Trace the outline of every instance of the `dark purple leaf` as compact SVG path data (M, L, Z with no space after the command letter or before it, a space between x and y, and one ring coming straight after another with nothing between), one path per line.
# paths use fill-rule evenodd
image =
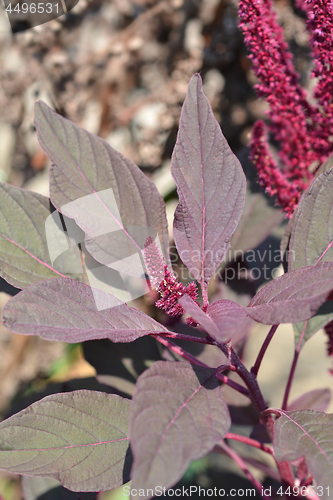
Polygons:
M314 181L301 198L292 227L289 249L288 269L291 270L301 267L312 265L319 261L333 262L333 216L332 212L333 198L333 169L331 168L319 176ZM320 314L315 316L307 323L303 339L304 342L333 319L332 304L328 303ZM303 331L304 323L294 325L296 338L299 338ZM330 166L333 158L329 158L324 165Z
M165 261L169 264L169 248L167 222L164 202L155 185L136 165L116 151L104 140L75 125L54 112L44 103L40 101L35 105L35 123L40 144L52 162L50 177L50 195L52 202L62 213L75 220L78 225L86 234L86 248L97 261L111 268L133 276L142 276L141 252L147 237L158 238Z
M130 401L119 396L92 391L84 390L48 396L0 423L0 469L14 473L36 477L47 477L56 479L64 486L73 491L97 491L113 489L128 481L131 458L129 449L128 420Z
M315 266L304 267L285 274L270 282L260 290L253 298L246 309L249 316L253 319L259 322L270 325L282 323L294 323L306 320L315 314L320 306L324 303L333 287L333 263L329 262L321 262Z
M302 267L313 265L320 260L329 262L333 261L333 215L332 211L333 199L333 168L318 177L307 191L302 197L296 214L291 233L288 264L289 264L288 270L293 270Z
M69 279L64 278L48 280L32 285L18 294L7 303L3 312L3 324L9 329L17 333L39 335L46 340L57 340L70 343L82 342L88 340L108 338L114 342L129 342L148 334L168 331L166 328L142 312L121 302L113 296L100 290L93 289L85 284Z
M0 182L0 275L15 287L24 288L38 281L50 278L57 278L66 274L53 267L48 250L45 228L46 221L50 215L50 204L49 199L39 194ZM72 267L72 272L79 273L74 276L80 278L81 269L76 269ZM68 258L73 258L73 255L67 255Z
M168 488L177 482L186 471L191 461L200 458L210 451L218 441L222 439L230 427L230 416L213 370L192 366L188 363L159 361L139 377L133 399L130 416L130 437L134 459L132 473L132 488L141 489L154 488L158 486ZM150 498L154 495L147 494L141 498Z
M304 457L308 468L313 476L316 482L322 489L322 495L319 497L324 500L330 500L333 486L333 450L332 446L333 438L333 414L327 414L319 412L307 410L301 410L299 411L287 412L281 411L281 416L275 421L274 430L275 435L274 444L276 459L280 461L294 461Z
M205 314L201 309L188 295L184 295L179 301L187 313L197 321L207 333L219 342L224 342L230 339L240 331L247 321L247 314L246 309L235 302L228 300L220 300L213 303L208 309Z
M202 82L199 75L195 75L190 82L186 99L183 106L177 142L172 156L171 171L177 185L179 203L175 212L174 227L174 238L180 257L205 290L210 278L223 259L229 247L231 237L237 226L244 206L246 183L242 167L228 145L215 118L209 103L202 90Z
M322 389L315 389L311 391L305 393L293 401L288 405L288 411L297 410L309 409L323 412L326 411L331 401L332 395L330 388L324 388Z

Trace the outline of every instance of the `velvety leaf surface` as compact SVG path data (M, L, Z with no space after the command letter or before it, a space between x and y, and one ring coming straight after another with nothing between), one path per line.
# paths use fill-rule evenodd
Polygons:
M38 335L48 340L57 340L70 343L74 343L97 339L108 338L114 342L129 342L148 334L168 331L165 327L135 308L128 306L109 294L100 290L94 290L85 284L69 279L64 278L44 281L40 283L32 285L18 294L7 303L3 312L3 324L9 329L17 333ZM96 298L99 304L104 304L104 308L97 311Z
M323 166L324 173L318 176L303 195L300 201L291 232L288 265L289 270L315 264L318 260L333 262L333 215L332 211L333 203L333 170L331 167L332 158L329 158ZM328 303L320 314L308 321L304 336L304 342L320 329L333 319L332 304ZM297 340L303 331L304 324L294 325ZM324 170L329 167L328 171Z
M296 269L302 267L313 265L319 260L332 262L333 257L333 170L332 168L318 177L307 191L302 197L295 218L291 233L289 260L289 270Z
M253 319L259 322L270 325L282 323L297 322L303 321L314 315L327 298L332 289L333 279L333 263L327 262L320 262L315 266L311 266L298 269L283 275L271 281L258 292L250 302L246 309L249 316Z
M175 211L174 226L174 238L181 259L204 288L217 267L222 261L228 249L231 237L235 230L243 210L246 185L244 173L238 160L229 147L214 116L209 103L202 90L202 82L199 75L195 75L191 80L181 114L179 132L171 163L171 171L178 188L179 203Z
M307 465L317 484L323 488L323 495L319 498L327 500L331 498L326 489L328 486L332 492L333 485L333 414L328 414L307 410L284 412L275 422L274 428L275 432L274 447L277 460L284 461L293 461L298 459L304 457Z
M317 313L313 317L308 320L306 326L304 322L297 323L293 325L296 341L298 342L303 332L305 326L302 345L314 335L318 331L322 328L333 319L333 300L328 300L318 309Z
M139 377L133 399L130 416L130 433L131 443L134 459L132 473L132 488L152 488L159 486L168 488L177 482L186 471L191 461L203 456L211 450L214 446L228 431L230 427L230 418L227 406L224 401L213 370L196 367L184 362L175 362L159 361ZM148 495L141 498L152 498Z
M205 330L208 333L219 342L224 342L230 339L237 334L247 321L247 313L245 308L235 302L228 300L219 300L210 305L205 314L201 309L188 295L184 295L179 301L187 313L197 321Z
M0 182L0 273L3 278L15 287L24 288L38 281L50 278L57 278L65 275L53 268L49 255L45 231L45 221L50 215L50 204L49 199L39 194Z
M158 237L165 260L169 263L169 246L165 204L155 185L136 165L116 151L104 140L75 125L54 112L40 100L35 107L35 121L39 143L53 163L50 174L50 195L52 202L62 213L75 220L78 226L86 232L86 248L97 261L112 268L136 276L143 272L139 256L147 236ZM130 258L139 253L136 259Z
M128 420L130 401L114 395L85 390L48 396L8 419L0 423L0 469L15 473L32 476L54 478L71 491L97 491L113 489L128 481L131 458L129 449Z
M321 389L315 389L311 391L305 393L293 401L288 405L288 411L297 410L309 409L323 412L326 411L331 401L332 395L330 388L323 388Z

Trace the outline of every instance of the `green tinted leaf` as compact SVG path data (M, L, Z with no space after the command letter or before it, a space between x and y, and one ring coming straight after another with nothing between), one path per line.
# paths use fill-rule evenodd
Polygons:
M113 489L128 481L131 458L129 449L128 420L130 401L119 396L91 391L83 390L48 396L15 415L0 423L0 469L15 473L36 477L48 477L60 481L62 485L73 491L97 491Z
M65 275L53 267L48 250L45 231L45 223L50 214L50 204L49 199L41 195L0 182L0 273L2 277L15 287L24 288L38 281L50 278L57 278Z
M307 410L299 410L301 411L281 412L281 416L275 421L274 430L275 435L274 442L274 447L276 459L280 461L294 461L304 457L308 468L313 476L317 484L323 488L323 494L319 497L324 500L330 500L333 486L333 414L327 414L319 412ZM326 489L330 487L330 492Z
M98 493L88 493L80 492L79 497L76 492L71 491L61 486L59 482L51 478L40 478L24 476L22 479L22 485L24 500L96 500Z

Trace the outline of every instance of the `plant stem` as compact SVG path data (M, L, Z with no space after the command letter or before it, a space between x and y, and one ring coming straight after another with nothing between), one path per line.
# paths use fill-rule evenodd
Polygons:
M264 399L257 382L256 378L253 374L248 371L238 356L233 349L230 344L217 343L218 346L227 357L229 360L230 364L234 365L236 369L236 373L240 376L248 388L250 394L250 398L257 411L261 415L263 411L268 407Z
M260 350L257 358L254 365L251 369L251 373L256 376L257 376L262 360L271 341L279 325L278 324L272 326Z
M247 437L232 433L227 433L225 436L226 439L230 439L235 440L259 449L268 453L272 455L274 453L273 452L272 448L256 440Z
M223 344L217 343L218 346L228 358L230 363L235 366L236 372L242 379L246 385L249 391L251 400L267 430L272 442L274 438L274 421L272 416L266 412L267 406L257 382L257 380L254 374L249 372L244 365L236 353L235 353L230 344ZM280 462L276 460L277 467L278 467L283 487L294 486L294 481L295 479L291 465L287 462Z
M287 408L289 395L293 379L295 372L298 359L302 345L303 340L308 321L305 321L305 322L302 333L299 340L297 347L295 351L293 360L286 387L283 400L282 406L282 410L286 410Z
M191 363L206 368L212 368L207 365L196 358L186 351L172 342L172 341L155 334L152 336L165 346ZM245 388L236 382L235 382L230 379L225 375L219 373L215 376L221 381L227 385L231 387L247 397L249 397L249 391Z
M169 332L163 333L165 332L159 332L158 335L161 336L171 338L199 343L211 345L215 345L215 343L214 339L195 337L191 336L174 332Z
M230 447L223 441L218 444L214 449L214 451L219 451L219 447L228 454L237 464L246 476L252 483L262 498L271 499L271 497L266 496L262 491L263 488L261 483L252 475L243 459L239 456L237 452Z

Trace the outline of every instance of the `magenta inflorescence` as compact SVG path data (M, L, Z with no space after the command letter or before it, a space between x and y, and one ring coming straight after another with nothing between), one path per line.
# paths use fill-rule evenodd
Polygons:
M181 283L178 282L176 277L168 270L167 266L165 266L165 276L163 281L159 284L158 290L161 296L155 305L159 308L163 310L169 315L173 317L178 317L184 314L184 310L182 306L178 303L179 298L186 294L188 294L193 300L197 300L197 287L195 282L192 282L185 286Z
M185 311L178 301L183 295L188 294L193 300L197 300L197 287L195 282L192 282L185 286L177 280L176 276L171 273L166 265L165 265L156 243L152 237L148 237L145 242L143 252L144 258L148 273L149 284L160 293L160 299L154 304L159 308L165 311L169 316L176 317L183 315ZM187 317L187 322L194 325L195 321Z
M313 76L319 79L313 96L317 99L317 107L311 105L307 100L305 91L299 83L299 76L292 63L292 56L284 39L282 27L278 24L271 0L240 0L239 5L240 26L244 32L245 42L250 52L254 70L260 82L256 87L260 96L268 102L270 107L268 114L270 119L268 130L281 145L277 160L273 157L269 149L264 123L260 121L255 124L250 147L251 151L251 158L257 167L260 181L270 195L276 195L277 203L282 206L287 215L291 216L299 200L301 194L312 180L314 167L324 161L333 150L333 144L331 140L333 133L333 80L332 75L333 53L333 9L332 0L298 0L298 6L307 12L307 28L310 34L310 41L315 62Z

